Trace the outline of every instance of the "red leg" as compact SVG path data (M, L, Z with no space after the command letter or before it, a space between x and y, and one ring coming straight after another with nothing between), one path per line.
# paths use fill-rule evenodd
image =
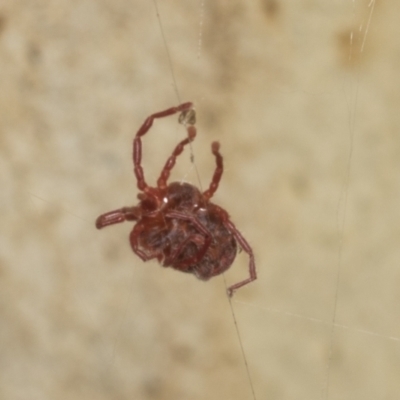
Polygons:
M138 238L140 234L143 230L144 228L142 224L143 223L138 223L133 229L130 234L130 243L133 251L141 260L145 262L155 258L158 258L158 254L155 253L149 256L146 253L139 249Z
M187 126L188 137L180 142L176 147L172 154L168 159L165 165L162 170L161 174L157 182L157 186L161 189L166 188L168 179L171 171L175 164L177 156L181 154L183 150L185 145L186 145L194 139L196 135L196 128L193 126Z
M137 207L123 207L123 208L111 211L106 213L99 216L96 221L96 225L97 229L100 229L107 226L114 224L121 223L125 221L134 221L138 219Z
M164 258L162 266L166 267L170 267L169 266L173 265L176 259L184 248L185 248L188 243L193 242L197 244L202 245L204 240L203 241L203 236L199 235L192 235L188 237L169 255L170 256ZM186 272L188 268L190 268L191 265L195 264L200 260L194 260L194 262L189 262L191 263L185 262L184 264L180 263L179 266L179 270L183 272ZM204 255L201 255L201 259ZM198 252L196 256L198 256Z
M190 221L198 230L205 238L203 246L197 253L196 255L192 257L180 264L180 269L194 265L200 261L204 256L208 249L211 243L212 239L212 235L210 231L204 227L204 225L195 217L191 215L188 215L182 212L176 211L171 211L166 214L165 217L168 218L178 219ZM173 256L176 258L179 253ZM179 247L183 250L183 245ZM183 243L186 244L186 242Z
M143 169L141 165L142 153L141 136L145 135L149 130L153 123L154 119L166 117L180 112L188 111L193 107L192 103L188 102L189 103L184 103L176 107L173 107L163 111L150 115L145 121L140 128L136 134L133 145L133 155L134 171L137 181L137 185L140 191L148 191L148 186L145 181L143 171Z
M209 200L214 194L218 188L222 175L223 171L223 159L219 151L220 146L218 142L213 142L211 148L212 146L212 153L215 155L216 159L216 167L209 189L204 192L203 195L206 200Z
M243 286L257 279L254 256L252 249L245 239L235 226L229 219L224 223L227 228L234 236L240 246L249 256L249 272L250 276L246 279L235 284L231 286L227 289L228 296L232 298L234 291Z

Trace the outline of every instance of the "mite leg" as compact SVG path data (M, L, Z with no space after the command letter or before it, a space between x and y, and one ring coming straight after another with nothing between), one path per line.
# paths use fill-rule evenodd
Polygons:
M223 159L219 151L220 145L218 142L213 142L211 148L212 146L212 152L215 156L216 160L216 169L215 169L213 177L209 187L203 194L204 198L208 200L212 197L218 188L222 175L223 171Z
M170 108L166 110L150 115L145 121L137 132L133 144L133 155L134 171L137 181L137 186L139 190L146 192L149 188L145 181L143 170L141 165L142 153L142 148L141 137L147 133L151 127L155 119L159 118L163 118L180 112L186 112L192 109L193 105L189 102L187 102L175 107Z
M138 219L137 211L137 207L123 207L123 208L111 211L101 215L96 219L96 224L97 230L107 226L114 224L121 223L125 221L134 221Z
M254 256L252 249L248 243L239 231L231 221L227 220L225 223L225 225L229 231L233 234L236 240L242 249L248 254L249 258L249 278L248 278L233 285L228 288L227 291L229 297L232 297L234 291L243 286L257 279Z
M194 243L198 245L203 245L204 237L200 235L190 235L181 243L179 245L169 256L165 257L163 262L163 266L169 267L175 263L177 258L184 248L190 243ZM189 264L187 262L179 265L179 270L183 272L187 272L190 267L199 261L194 260L194 262ZM204 256L200 255L202 259L202 257Z
M153 251L153 253L149 255L142 251L139 247L138 238L144 228L142 224L138 223L133 229L130 234L130 241L131 247L133 251L141 260L145 262L155 258L158 258L159 254L157 252Z
M168 159L164 167L163 168L159 178L157 182L157 186L161 189L167 188L167 183L170 173L174 166L176 161L177 156L181 154L183 150L185 145L186 145L194 139L196 135L196 128L193 126L187 126L188 137L183 140L177 145L172 154Z
M197 264L203 258L209 247L211 243L212 239L212 235L210 231L204 227L204 226L196 217L177 211L171 211L166 214L165 217L190 221L205 238L203 246L198 250L197 254L184 261L180 266L183 270L186 267ZM178 254L174 257L176 258ZM183 249L183 246L180 247Z

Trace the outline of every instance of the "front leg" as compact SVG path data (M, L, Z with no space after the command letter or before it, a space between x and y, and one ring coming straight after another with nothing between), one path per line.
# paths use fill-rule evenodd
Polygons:
M138 189L147 193L151 192L151 188L147 184L145 180L144 175L143 168L141 164L142 158L142 146L141 137L147 133L153 124L154 120L157 119L162 118L181 112L184 114L180 119L180 123L186 123L186 115L191 116L190 110L192 110L193 105L191 102L187 102L160 112L155 113L149 116L145 121L137 132L133 144L133 154L134 172L136 177ZM187 124L192 122L189 117Z
M125 221L136 221L139 217L139 213L137 207L123 207L123 208L111 211L103 214L99 216L96 220L96 225L97 229L101 229L104 227L114 224L121 223Z

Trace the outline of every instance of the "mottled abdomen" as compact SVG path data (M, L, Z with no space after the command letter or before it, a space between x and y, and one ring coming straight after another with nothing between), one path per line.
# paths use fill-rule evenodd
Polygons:
M217 206L211 203L207 203L207 209L199 209L196 214L198 221L211 233L211 243L201 260L189 267L186 272L192 273L198 278L202 280L207 280L226 271L232 264L235 259L237 252L237 243L230 231L223 224L226 213ZM183 248L176 261L170 266L181 271L182 262L192 256L201 249L206 238L198 232L193 225L187 230L191 232L187 245Z

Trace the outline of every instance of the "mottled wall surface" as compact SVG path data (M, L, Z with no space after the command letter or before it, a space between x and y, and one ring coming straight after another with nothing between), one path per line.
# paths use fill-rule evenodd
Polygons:
M0 308L0 400L160 399L252 399L252 395L222 276L205 283L187 275L159 267L155 262L142 263L131 251L128 240L131 223L96 231L93 220L104 211L135 203L137 192L132 169L131 148L133 135L147 115L186 100L196 102L198 136L193 146L198 177L187 150L176 165L172 178L207 186L215 164L209 146L214 139L221 142L226 171L214 201L225 208L255 250L259 280L237 292L232 302L257 399L357 400L398 399L400 391L400 211L400 112L400 33L398 1L291 1L287 0L227 1L181 1L159 1L159 21L153 0L24 1L2 0L0 7L0 175L1 179ZM154 185L163 163L185 132L174 117L157 122L143 144L145 176ZM229 285L247 276L247 257L242 252L225 277Z

